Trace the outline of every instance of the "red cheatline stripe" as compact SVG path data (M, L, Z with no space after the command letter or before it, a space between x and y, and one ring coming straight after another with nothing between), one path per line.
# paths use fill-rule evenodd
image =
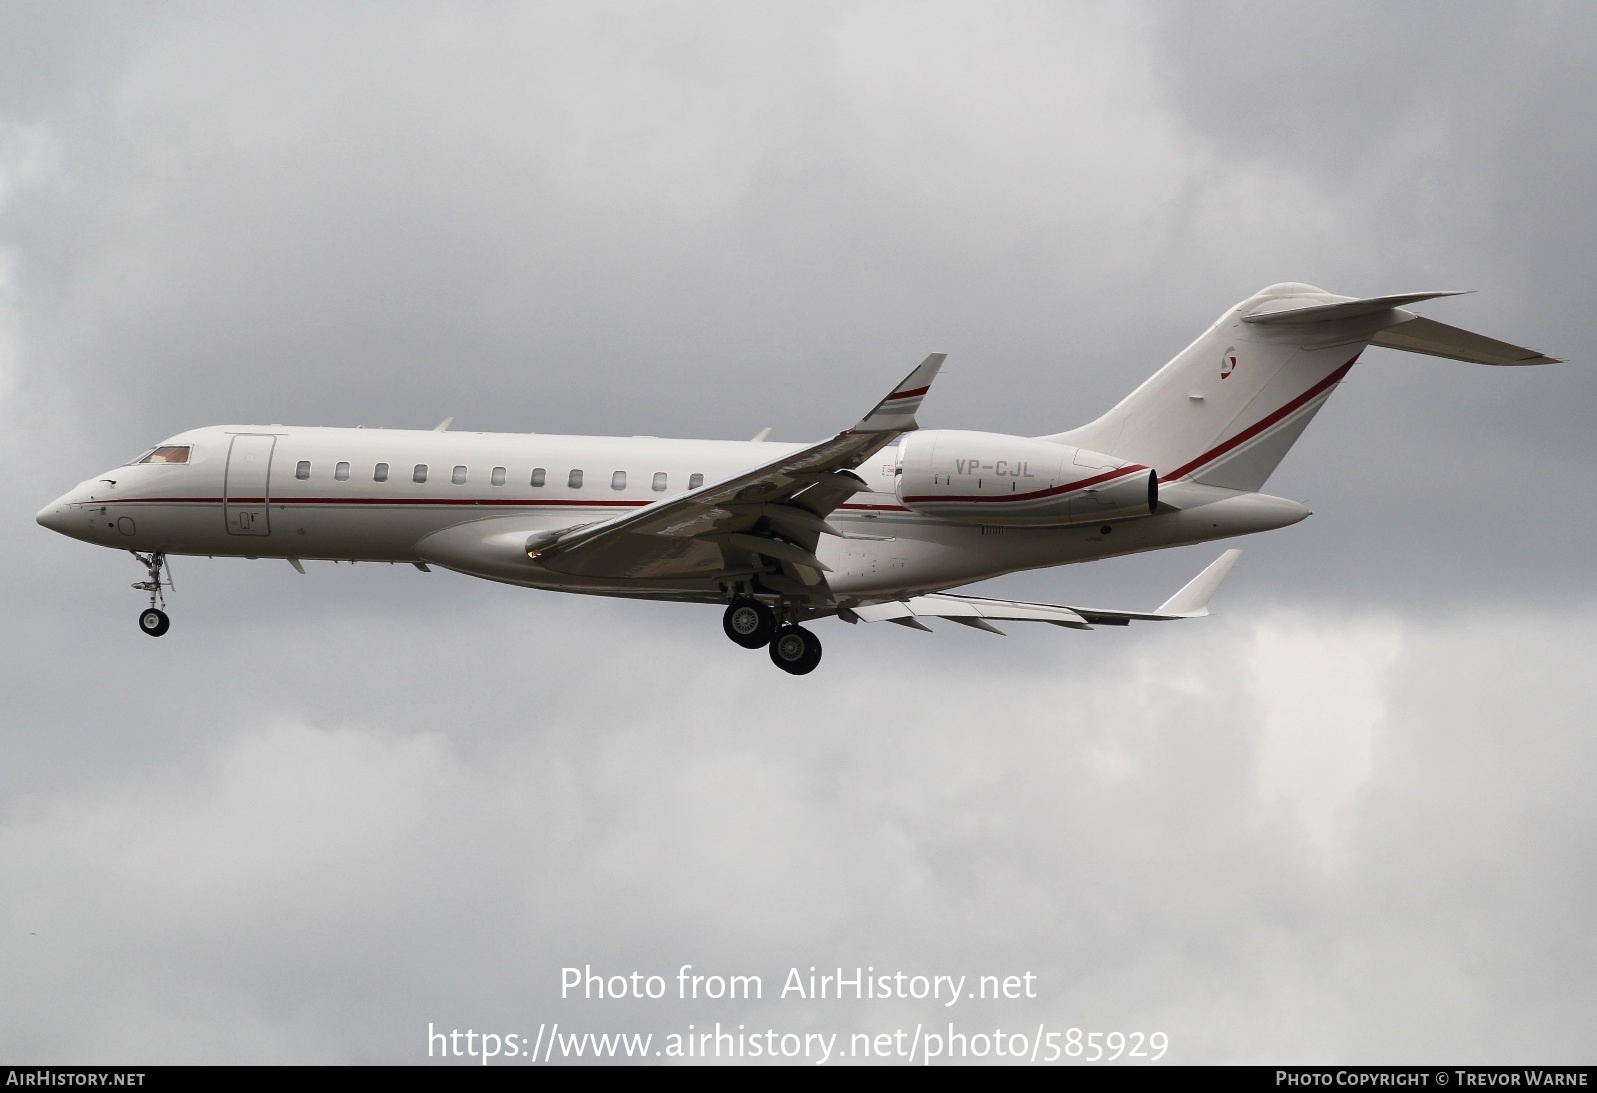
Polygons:
M459 499L303 498L278 497L269 500L258 498L231 498L226 503L234 505L267 504L284 506L317 504L355 506L481 506L530 508L535 507L642 507L652 503L645 501L603 500L497 499L476 501ZM225 499L218 497L147 497L143 498L121 498L103 503L106 505L149 504L221 505ZM845 504L839 507L846 510L909 511L898 505L866 504ZM86 507L99 507L101 503L95 502Z
M1084 489L1102 482L1126 476L1149 469L1140 465L1132 465L1100 474L1096 476L1048 489L1022 494L991 496L946 495L905 497L906 503L944 502L990 502L1010 503L1043 498Z
M359 506L421 506L534 507L643 507L653 502L636 500L526 499L472 499L285 497L269 498L227 498L224 503L236 506L267 504L281 506L306 505ZM225 499L218 497L147 497L110 499L84 504L89 507L129 504L223 504Z
M917 389L906 391L892 393L883 401L892 401L924 395L929 391L929 385Z
M1184 477L1195 469L1223 455L1277 423L1332 387L1344 377L1358 358L1356 356L1298 397L1230 439L1221 443L1178 469L1161 477L1160 482L1170 482Z

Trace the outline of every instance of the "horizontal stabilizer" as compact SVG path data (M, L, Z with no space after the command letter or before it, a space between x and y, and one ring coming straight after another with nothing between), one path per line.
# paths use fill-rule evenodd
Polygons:
M1480 364L1502 366L1535 365L1561 363L1558 359L1549 357L1536 350L1503 342L1423 317L1417 317L1380 331L1371 338L1371 344L1402 351L1441 357Z
M1419 302L1437 298L1465 294L1468 290L1455 290L1397 294L1257 313L1244 316L1242 322L1268 325L1314 323L1365 316Z
M1406 305L1437 298L1464 294L1456 290L1397 294L1297 307L1290 306L1291 300L1265 305L1266 310L1243 316L1242 321L1249 324L1273 326L1292 326L1336 321L1387 313L1386 326L1371 337L1370 344L1410 352L1482 364L1503 366L1560 363L1536 350L1503 342L1415 315L1402 309Z

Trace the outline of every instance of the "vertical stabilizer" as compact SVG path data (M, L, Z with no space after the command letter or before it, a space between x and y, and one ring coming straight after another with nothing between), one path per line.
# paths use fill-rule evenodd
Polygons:
M1154 467L1161 482L1190 481L1230 489L1258 491L1368 344L1490 365L1533 365L1559 362L1541 353L1416 316L1401 306L1458 292L1422 292L1359 299L1332 295L1306 284L1274 284L1230 310L1193 343L1100 419L1078 429L1044 438Z
M1393 322L1394 308L1386 303L1354 315L1338 314L1311 323L1262 324L1246 321L1253 316L1355 302L1300 283L1274 284L1221 316L1207 331L1106 415L1087 426L1048 438L1152 466L1166 483L1186 479L1209 485L1255 492L1261 487L1351 367L1375 331Z

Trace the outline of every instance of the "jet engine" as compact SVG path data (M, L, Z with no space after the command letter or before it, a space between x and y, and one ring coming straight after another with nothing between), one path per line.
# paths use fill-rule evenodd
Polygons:
M1063 526L1151 515L1158 500L1157 473L1150 468L1092 451L1025 437L970 431L934 430L909 433L901 444L896 495L906 507L918 513L972 523L1001 526Z

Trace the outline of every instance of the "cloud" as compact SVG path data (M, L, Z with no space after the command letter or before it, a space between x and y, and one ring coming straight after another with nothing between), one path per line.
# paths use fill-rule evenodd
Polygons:
M514 637L508 614L469 651L539 667L522 694L494 696L468 720L444 720L441 696L365 718L318 724L262 711L192 755L21 798L0 823L6 962L28 991L7 998L8 1056L26 1059L397 1061L420 1057L425 1022L516 1031L531 1021L668 1031L705 1020L846 1031L911 1020L1163 1028L1185 1062L1534 1056L1570 1062L1586 997L1583 911L1592 885L1581 664L1594 640L1583 620L1542 616L1507 627L1481 616L1400 632L1381 617L1312 621L1284 614L1147 637L1113 656L1056 644L1014 660L983 653L978 676L951 688L921 662L932 639L836 664L833 688L792 708L767 701L768 673L711 672L696 649L672 646L658 620L612 644L606 655L632 667L620 692L597 697L574 665L593 656L553 637ZM927 973L1038 975L1037 1001L932 1012L921 1003L825 1005L773 998L788 969L860 965ZM703 974L760 974L769 992L760 1004L560 1002L560 968L671 976L685 962ZM1502 679L1488 634L1529 654L1518 678ZM1557 987L1525 998L1525 979Z
M1239 660L1253 676L1252 689L1260 705L1261 736L1257 774L1263 796L1287 800L1316 843L1330 846L1338 814L1369 779L1372 766L1371 747L1386 713L1382 695L1383 675L1398 658L1402 645L1399 628L1393 620L1372 620L1359 627L1323 628L1303 621L1259 629L1251 646L1239 652Z

